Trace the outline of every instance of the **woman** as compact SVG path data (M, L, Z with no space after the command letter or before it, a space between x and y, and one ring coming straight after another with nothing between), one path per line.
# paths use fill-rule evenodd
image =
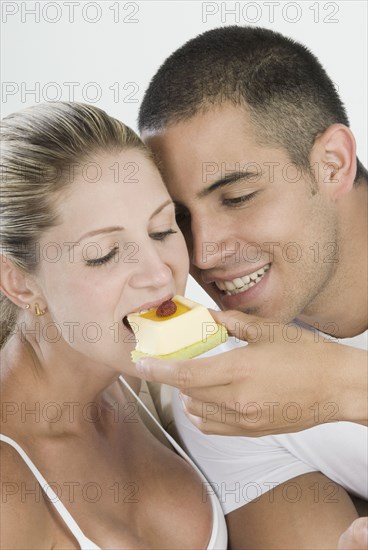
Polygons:
M155 306L177 293L183 294L189 265L185 244L176 224L173 204L146 148L132 130L95 107L80 104L58 103L34 106L2 120L2 218L1 241L2 409L1 444L2 486L5 490L2 506L2 545L7 548L225 548L227 539L213 528L216 522L223 526L223 517L214 515L215 506L206 495L204 482L194 468L157 441L144 426L134 408L135 398L122 382L121 375L137 393L140 385L129 357L135 341L123 318L130 312Z

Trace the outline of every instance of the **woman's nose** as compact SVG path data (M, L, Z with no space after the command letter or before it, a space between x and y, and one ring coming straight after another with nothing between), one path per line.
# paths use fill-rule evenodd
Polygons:
M141 250L138 256L138 261L135 266L134 271L130 279L130 284L135 288L148 288L146 287L160 288L170 284L172 277L172 270L154 249L146 250Z

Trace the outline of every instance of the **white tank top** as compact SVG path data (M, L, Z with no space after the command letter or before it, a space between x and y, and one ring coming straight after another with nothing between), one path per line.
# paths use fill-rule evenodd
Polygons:
M26 453L18 443L6 435L0 434L0 440L12 446L19 454L30 469L45 493L72 533L80 546L81 550L100 550L102 549L98 546L85 535L59 498ZM209 493L212 510L213 521L211 537L207 549L210 550L226 550L227 546L227 531L224 516L219 502L217 498L213 493ZM202 473L191 459L170 435L164 429L155 418L143 402L124 379L120 377L121 381L133 395L169 441L176 451L196 470L200 477L207 485L207 481Z

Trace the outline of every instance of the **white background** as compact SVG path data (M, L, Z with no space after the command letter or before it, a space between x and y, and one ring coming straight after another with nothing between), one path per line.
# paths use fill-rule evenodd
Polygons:
M214 2L186 1L70 1L13 2L2 0L1 5L1 76L2 82L1 117L32 104L48 100L81 101L94 104L136 129L138 107L150 79L164 60L172 51L197 34L218 26L237 24L256 25L274 29L305 44L318 57L337 86L348 111L352 130L356 137L360 159L367 165L367 1L314 1ZM211 306L211 302L192 281L188 288L188 295Z

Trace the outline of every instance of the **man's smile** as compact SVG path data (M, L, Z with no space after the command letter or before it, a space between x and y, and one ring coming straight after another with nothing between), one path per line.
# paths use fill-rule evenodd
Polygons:
M213 280L218 289L225 293L227 295L233 295L238 294L245 291L259 283L263 277L270 267L270 262L264 266L248 274L231 279L225 280Z

